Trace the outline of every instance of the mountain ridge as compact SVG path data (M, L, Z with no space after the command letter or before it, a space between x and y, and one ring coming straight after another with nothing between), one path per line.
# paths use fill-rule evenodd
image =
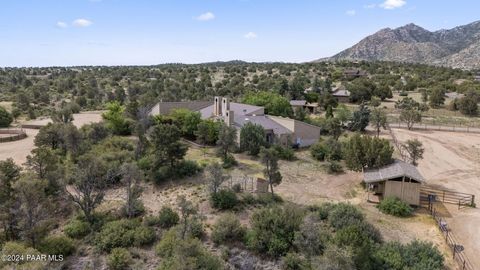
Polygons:
M469 24L460 26L450 29L443 29L435 31L431 31L412 23L396 28L384 28L371 35L366 37L353 46L331 57L317 60L318 61L358 60L375 61L388 61L418 63L466 69L480 69L480 21L476 21Z

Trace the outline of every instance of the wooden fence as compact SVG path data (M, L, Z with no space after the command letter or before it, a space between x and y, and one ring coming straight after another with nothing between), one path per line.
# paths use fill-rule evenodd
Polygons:
M413 124L412 130L424 130L443 131L452 132L473 133L480 133L480 128L478 127L465 126L461 125L454 126L448 125L435 124L419 123L415 123L417 124ZM408 128L406 124L405 123L397 122L393 122L389 124L392 128L408 129L406 128Z
M15 141L23 139L27 137L27 136L26 132L22 129L1 129L0 132L0 134L5 134L9 136L1 137L0 138L0 143L7 142Z
M475 207L475 195L466 193L452 191L443 189L439 189L427 186L421 186L420 193L422 201L427 201L431 203L436 201L444 203L453 204L458 205L458 208L471 207Z
M446 221L439 213L430 201L427 208L429 213L434 219L438 227L442 233L446 242L448 246L452 252L454 261L456 262L461 270L475 270L472 264L464 252L464 247L459 243L458 239L453 232L448 226Z

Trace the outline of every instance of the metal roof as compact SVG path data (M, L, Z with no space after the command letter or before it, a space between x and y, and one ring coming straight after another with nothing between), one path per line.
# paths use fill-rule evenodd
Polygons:
M263 107L246 104L231 102L230 103L230 111L234 111L234 115L250 115L256 113L256 112L261 110L262 112L261 114L263 114L263 110L264 108ZM200 110L200 112L202 116L202 118L210 118L213 114L214 108L214 104L212 103L211 105Z
M341 97L339 96L345 97L349 97L350 95L350 91L349 91L345 89L339 89L335 91L331 94L334 96Z
M372 183L384 181L391 179L399 178L404 176L419 182L423 182L425 181L423 177L419 172L416 167L410 164L400 160L396 160L391 164L378 169L366 170L364 172L364 181L367 183Z
M293 106L305 106L307 103L307 101L305 100L290 100L290 105Z
M237 126L242 127L249 122L255 124L260 125L266 130L272 130L274 134L280 135L281 134L291 134L292 132L282 125L271 119L269 117L264 115L260 116L245 116L239 115L241 116L234 115L234 121Z

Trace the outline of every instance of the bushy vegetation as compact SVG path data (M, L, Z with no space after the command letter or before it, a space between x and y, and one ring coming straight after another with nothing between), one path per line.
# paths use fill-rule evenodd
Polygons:
M212 231L212 239L215 243L220 244L225 244L232 243L236 241L242 241L245 233L245 228L242 227L238 218L234 214L230 213L226 213L219 217L219 218L213 226Z
M362 136L358 134L354 134L345 145L344 150L345 161L348 168L355 171L360 171L365 168L372 169L381 167L393 163L392 155L394 150L388 140L375 137L373 138L369 136Z
M44 239L43 239L38 249L44 254L61 255L65 257L70 255L74 253L75 249L75 245L74 241L70 238L63 236L50 236Z
M295 232L299 230L304 215L302 210L296 207L289 205L282 207L275 207L260 209L254 212L251 219L251 229L247 233L247 247L260 253L265 253L269 255L278 257L284 255L292 248L295 237Z
M411 207L406 203L395 197L389 197L385 198L379 203L378 208L381 212L391 215L401 217L406 217L412 215L413 209L412 207Z
M114 248L110 253L107 258L107 264L110 270L123 270L128 269L129 265L131 264L132 260L130 253L127 249L123 248Z
M178 231L174 228L171 228L164 236L161 241L157 244L156 249L158 255L162 257L162 260L159 269L165 270L190 269L204 269L219 270L223 269L223 264L219 258L213 255L205 249L199 240L195 238L186 238L182 239L179 235Z
M91 232L90 224L87 222L76 218L71 220L64 226L64 231L67 236L78 239L82 238Z
M117 221L112 221L105 224L102 229L99 233L95 242L99 249L107 252L115 248L120 247L142 246L144 245L151 244L155 239L155 234L154 230L148 227L142 226L140 222L135 220L115 220Z
M179 220L179 216L177 212L175 212L172 208L164 206L160 211L158 217L158 224L163 228L170 228L178 224Z
M232 209L239 203L237 197L236 193L231 190L223 189L211 195L211 197L212 207L222 210L227 210Z

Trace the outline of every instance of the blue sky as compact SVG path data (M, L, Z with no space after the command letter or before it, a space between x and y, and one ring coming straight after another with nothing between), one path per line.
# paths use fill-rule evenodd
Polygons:
M0 66L132 65L146 65L173 62L194 63L232 60L302 62L332 55L354 44L364 37L386 27L397 27L412 22L430 30L449 28L479 20L480 1L476 0L276 0L62 0L1 0L0 5Z

